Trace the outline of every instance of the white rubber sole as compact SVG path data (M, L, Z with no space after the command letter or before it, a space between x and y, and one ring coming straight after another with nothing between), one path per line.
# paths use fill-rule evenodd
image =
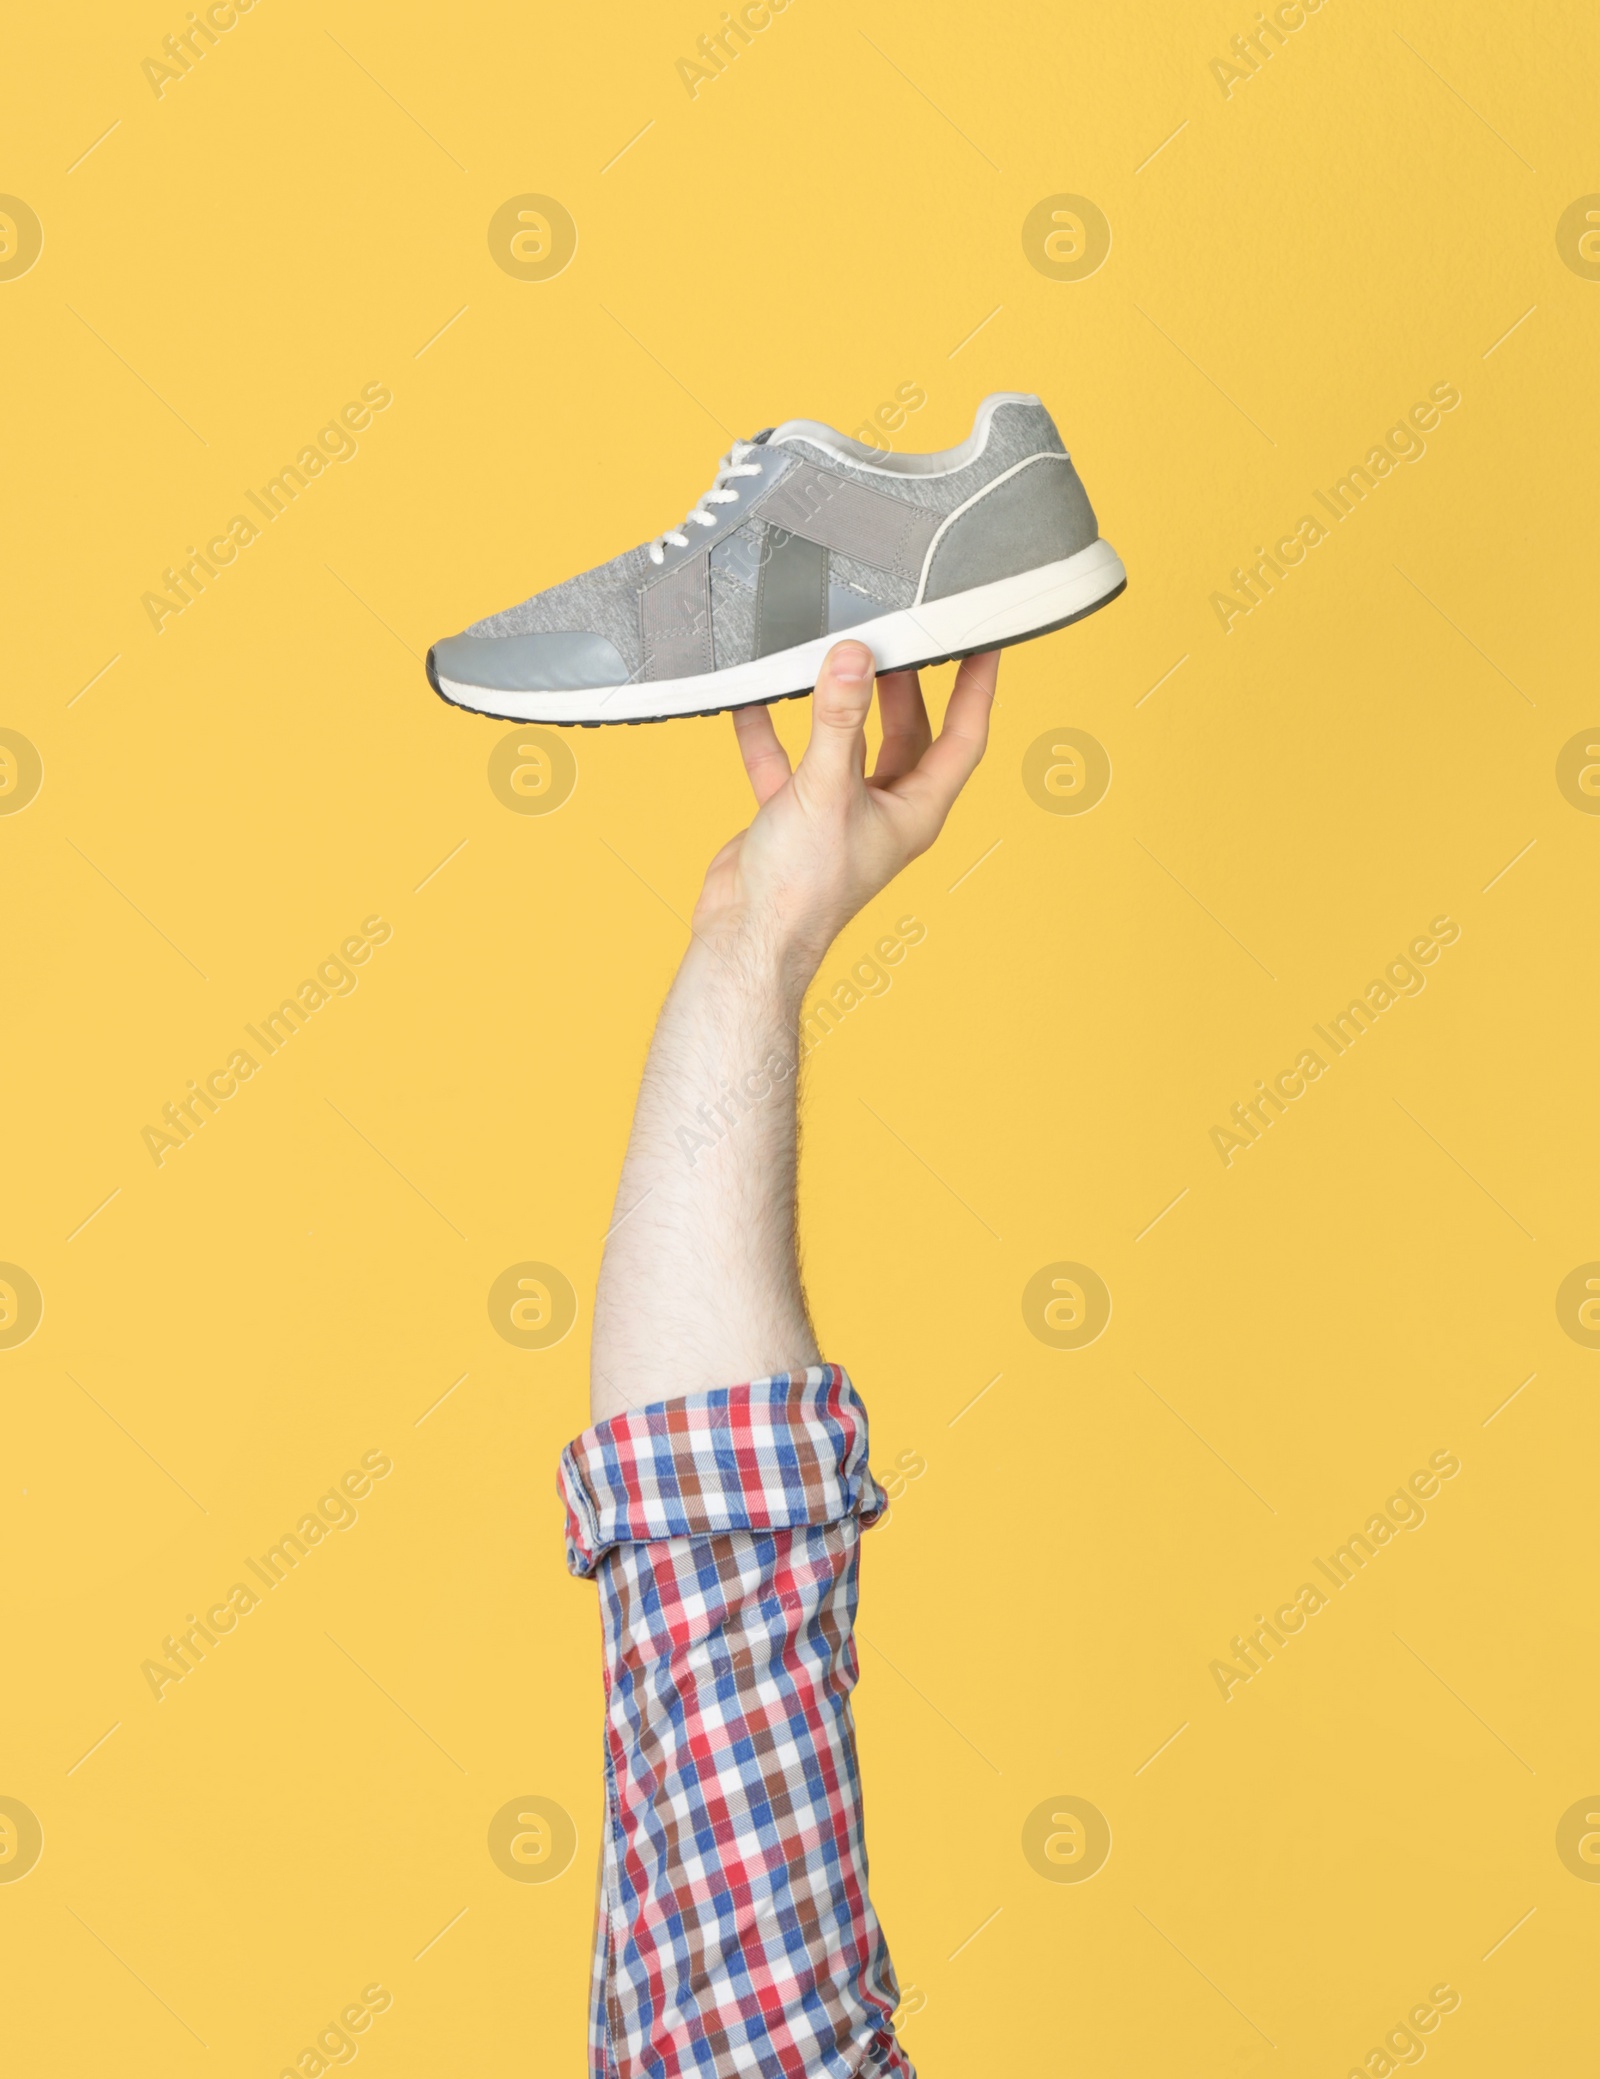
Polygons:
M1119 593L1127 583L1124 567L1109 543L1098 540L1072 557L934 601L926 601L728 669L679 679L634 682L605 689L512 691L469 685L434 673L430 652L428 676L442 697L460 707L511 720L590 726L640 722L714 713L811 691L829 647L846 636L870 647L880 672L918 667L1028 640L1081 618Z

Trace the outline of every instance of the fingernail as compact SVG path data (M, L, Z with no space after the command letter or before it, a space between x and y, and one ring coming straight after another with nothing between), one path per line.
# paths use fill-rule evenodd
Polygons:
M871 677L874 670L874 655L865 645L858 642L845 642L836 646L831 654L829 662L832 676L839 681L858 681Z

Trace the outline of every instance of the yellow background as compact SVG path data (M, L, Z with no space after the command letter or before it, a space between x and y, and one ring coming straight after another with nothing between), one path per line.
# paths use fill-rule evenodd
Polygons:
M1076 629L1006 655L992 749L941 841L834 948L829 983L907 911L928 936L812 1059L803 1186L809 1282L824 1341L870 1401L878 1463L926 1461L863 1552L861 1727L875 1893L908 1999L905 2038L925 2072L1346 2073L1441 1980L1462 1994L1427 2053L1454 2074L1579 2069L1600 1897L1556 1856L1558 1817L1599 1790L1592 1649L1596 1354L1561 1332L1556 1287L1595 1256L1595 824L1557 791L1557 751L1598 718L1592 659L1595 284L1561 261L1557 219L1600 181L1591 104L1600 33L1590 10L1332 0L1229 96L1210 70L1254 8L792 6L692 100L675 70L721 8L419 9L264 0L158 99L140 72L183 9L29 10L11 25L0 184L39 213L43 257L0 291L9 470L4 723L39 748L43 791L1 826L9 1003L4 1256L39 1282L43 1325L0 1359L7 1684L0 1790L40 1816L44 1857L0 1896L15 2070L274 2076L374 1980L395 1998L359 2041L364 2070L399 2075L580 2071L601 1761L595 1594L564 1576L554 1460L584 1419L589 1304L639 1064L703 864L749 809L726 718L572 735L579 783L557 814L512 815L485 779L503 726L446 709L421 676L428 642L676 522L734 435L798 414L854 429L905 382L928 393L901 443L954 443L990 389L1037 389L1052 409L1131 579L1125 598ZM1463 1471L1273 1664L1223 1702L1207 1664L1442 1448ZM1268 1136L1224 1169L1209 1131L1442 912L1462 937ZM140 1133L372 913L394 932L338 1000L158 1170ZM372 380L395 398L332 470L157 636L139 598ZM1208 598L1440 381L1462 405L1271 597L1224 635ZM371 1449L394 1473L159 1704L139 1667ZM514 1350L489 1324L490 1282L527 1258L561 1266L580 1296L576 1330L548 1352ZM1113 226L1111 257L1086 281L1047 280L1022 250L1024 217L1058 192L1091 196ZM1049 1350L1024 1325L1024 1284L1059 1258L1093 1266L1115 1310L1091 1348ZM1106 746L1114 779L1091 815L1046 815L1020 782L1027 746L1068 725ZM486 1851L490 1816L536 1794L574 1816L578 1855L556 1882L512 1883ZM517 282L488 253L493 211L530 190L562 200L580 243L558 278ZM1047 1884L1021 1853L1025 1816L1068 1795L1106 1814L1114 1846L1092 1882Z

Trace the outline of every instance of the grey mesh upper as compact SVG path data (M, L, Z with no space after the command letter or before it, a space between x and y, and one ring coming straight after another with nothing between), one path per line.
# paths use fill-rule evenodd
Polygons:
M710 506L717 525L686 524L687 547L665 544L659 565L642 546L475 623L461 636L436 646L440 671L469 683L500 683L549 650L565 675L613 652L619 661L593 684L681 675L748 662L758 652L758 591L769 529L825 541L825 619L827 633L913 603L928 550L941 524L993 481L1030 457L1067 455L1049 414L1037 399L1009 393L985 401L970 440L943 456L881 456L808 421L789 421L741 452L762 474L727 481L739 501ZM1069 464L1064 469L1024 470L1014 483L1070 480L1087 518L1032 527L1040 548L1029 550L1029 507L1012 497L1004 553L1022 570L1062 554L1059 539L1095 534L1093 517ZM972 543L957 551L956 536L980 531L982 504L944 532L934 556L954 571L971 558ZM502 652L495 638L539 638L553 635L586 635L603 639L584 647L521 640ZM708 595L710 624L699 647L689 627ZM490 677L478 666L487 655L501 662ZM664 583L669 588L653 601L645 596Z

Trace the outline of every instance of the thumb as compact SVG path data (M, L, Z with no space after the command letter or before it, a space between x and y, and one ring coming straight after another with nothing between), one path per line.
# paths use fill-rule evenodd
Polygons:
M863 779L865 764L865 724L872 698L876 662L871 651L857 640L835 644L825 658L813 694L811 735L799 770L815 780L836 784Z

